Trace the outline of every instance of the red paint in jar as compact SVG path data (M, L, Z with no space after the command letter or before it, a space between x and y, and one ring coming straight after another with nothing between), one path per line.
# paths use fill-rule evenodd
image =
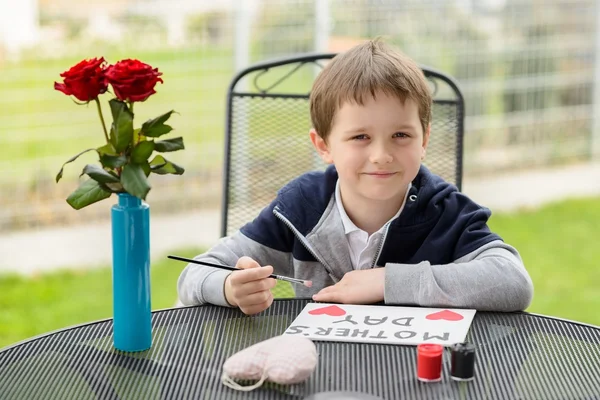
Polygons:
M424 382L437 382L441 380L442 364L443 346L435 344L419 344L417 347L417 380Z

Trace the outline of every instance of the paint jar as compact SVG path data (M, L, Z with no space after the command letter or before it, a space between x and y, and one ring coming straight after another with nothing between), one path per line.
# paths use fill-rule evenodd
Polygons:
M424 382L437 382L441 380L443 348L443 346L436 344L422 343L417 346L417 380Z
M460 343L454 344L451 348L451 379L458 381L469 381L474 379L474 368L476 348L474 344L464 342L466 343Z

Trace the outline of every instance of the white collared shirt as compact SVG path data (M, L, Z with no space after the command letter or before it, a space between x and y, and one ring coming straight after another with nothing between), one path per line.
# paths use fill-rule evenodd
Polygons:
M373 260L376 255L380 244L389 224L400 215L405 205L408 194L411 187L411 183L409 183L403 202L397 213L385 224L376 232L369 236L367 232L357 227L352 221L347 214L342 203L341 198L339 180L337 181L335 192L335 199L342 221L348 243L350 256L353 269L369 269L374 261Z

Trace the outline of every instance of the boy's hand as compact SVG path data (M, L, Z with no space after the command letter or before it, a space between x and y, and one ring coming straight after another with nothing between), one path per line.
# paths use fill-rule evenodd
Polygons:
M276 285L276 280L268 277L273 271L273 266L260 267L259 263L248 257L241 257L237 262L236 267L245 270L232 272L227 278L225 282L225 295L226 299L231 305L239 307L243 313L250 315L260 313L269 307L273 301L273 296L270 290Z
M375 268L367 270L356 270L346 273L342 279L334 285L324 288L312 297L313 301L342 303L351 304L367 304L376 303L384 300L385 268Z

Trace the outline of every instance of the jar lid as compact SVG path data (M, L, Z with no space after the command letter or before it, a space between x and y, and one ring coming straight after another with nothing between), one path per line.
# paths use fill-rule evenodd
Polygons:
M464 343L458 343L454 344L451 348L453 352L458 352L463 354L474 353L477 347L473 344L468 342L462 342Z
M424 343L417 345L417 350L419 354L427 355L432 356L436 356L442 354L443 350L443 346L438 344Z

